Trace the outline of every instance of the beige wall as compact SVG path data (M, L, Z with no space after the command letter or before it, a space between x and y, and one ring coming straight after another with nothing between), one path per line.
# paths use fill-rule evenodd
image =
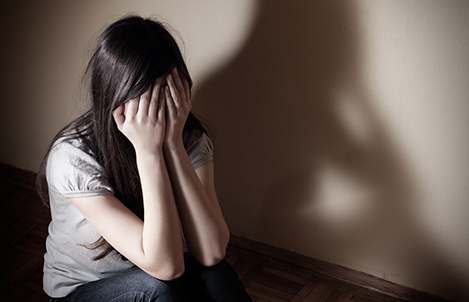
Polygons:
M108 23L128 12L160 16L174 27L185 42L185 53L195 81L194 99L196 112L206 117L215 132L217 189L226 218L233 233L375 275L382 278L449 298L467 298L469 285L469 138L469 1L459 1L309 1L214 0L198 1L87 1L68 3L61 1L17 1L0 4L0 28L3 39L0 60L2 101L0 123L1 161L25 169L36 170L50 140L61 127L82 112L80 80L94 37Z

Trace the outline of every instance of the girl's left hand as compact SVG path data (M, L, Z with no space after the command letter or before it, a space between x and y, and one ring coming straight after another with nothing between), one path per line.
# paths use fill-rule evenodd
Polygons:
M185 79L181 79L177 69L175 66L167 76L167 86L164 88L166 104L166 133L164 142L164 146L168 148L183 147L183 129L191 108L190 91L188 81Z

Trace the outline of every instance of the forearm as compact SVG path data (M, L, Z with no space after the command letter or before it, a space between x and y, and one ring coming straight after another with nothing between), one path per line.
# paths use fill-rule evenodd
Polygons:
M144 220L142 234L142 247L145 258L155 262L155 267L159 267L159 270L168 272L168 275L173 275L172 271L176 272L184 270L183 262L182 241L179 218L169 177L162 153L159 155L137 155L137 163L141 180L144 208Z
M229 240L229 231L223 216L215 194L207 191L201 182L191 163L189 158L182 144L176 147L165 147L165 157L182 226L187 245L192 254L203 264L209 266L218 262L224 257L227 244Z
M164 280L169 280L179 277L184 270L182 243L178 213L174 199L169 178L162 154L160 157L145 157L137 156L137 161L143 192L144 222L112 194L107 194L78 198L69 198L83 215L96 229L114 248L140 268L156 278Z
M143 94L120 105L112 112L117 128L131 141L136 153L137 163L143 195L144 217L143 222L132 213L111 199L109 220L114 219L106 224L101 228L109 237L111 242L116 242L121 250L128 254L134 263L152 275L160 279L172 279L183 273L184 267L179 219L170 180L164 159L162 147L166 131L164 88L162 86L163 78L158 78L147 88ZM96 224L101 224L100 219L96 219ZM120 220L113 212L120 214ZM122 232L112 232L117 228ZM113 229L105 225L112 225ZM121 234L126 235L124 240Z

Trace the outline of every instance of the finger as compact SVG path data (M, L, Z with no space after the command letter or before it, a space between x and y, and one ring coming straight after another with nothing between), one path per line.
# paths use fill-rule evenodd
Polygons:
M180 92L177 87L173 79L173 75L169 74L167 80L168 84L167 89L170 94L171 97L175 107L178 108L181 106L181 97Z
M124 107L125 107L124 104L122 104L116 108L113 112L112 114L118 128L119 129L120 129L122 124L125 122Z
M160 121L164 122L165 121L166 109L166 104L163 91L165 89L160 89L159 96L159 100L157 106L157 120Z
M180 76L177 68L175 67L173 67L170 74L171 78L176 86L178 91L184 92L184 86L182 80Z
M139 108L139 98L134 98L124 103L124 113L125 117L129 118L129 119L134 117L137 113Z
M191 97L190 93L190 90L189 83L187 79L184 79L183 82L184 89L186 98L189 102Z
M183 106L187 105L186 104L190 106L190 92L189 83L186 78L182 77L181 77L180 73L177 68L173 67L171 71L170 76L171 79L174 84L175 85L178 92L179 97L178 102Z
M138 115L141 117L146 117L148 114L149 107L150 103L152 88L152 84L140 97L138 111Z
M176 108L175 104L171 95L170 88L167 86L165 86L163 90L162 88L163 96L163 97L165 101L167 110L169 114L170 115L174 115Z
M184 94L185 96L183 102L184 100L184 106L189 110L191 110L192 105L191 102L191 97L189 85L188 81L185 78L183 81L185 94Z
M159 103L161 101L159 100L161 85L161 79L157 78L154 83L152 88L151 97L149 105L148 113L151 118L156 117Z

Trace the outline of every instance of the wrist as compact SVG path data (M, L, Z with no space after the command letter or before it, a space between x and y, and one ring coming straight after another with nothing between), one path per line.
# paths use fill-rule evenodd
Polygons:
M182 139L181 140L171 141L165 141L163 145L163 150L166 154L167 152L184 151L185 153L185 148Z
M154 162L164 161L164 155L162 149L160 148L159 150L151 151L147 150L137 151L136 149L136 158L137 164L138 166L143 165L145 165Z

